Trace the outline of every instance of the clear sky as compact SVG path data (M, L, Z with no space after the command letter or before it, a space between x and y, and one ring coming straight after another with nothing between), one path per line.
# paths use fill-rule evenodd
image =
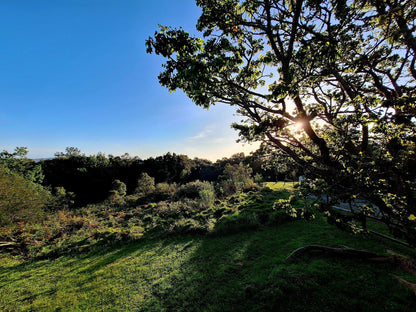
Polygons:
M255 146L236 144L237 133L229 127L231 123L240 118L233 116L232 108L219 104L207 111L196 106L180 91L171 94L158 83L157 76L164 58L146 53L145 40L158 29L158 24L176 27L181 26L192 34L198 35L195 26L201 11L191 0L0 0L0 149L12 150L17 146L28 146L31 158L51 157L56 151L64 151L66 146L75 146L87 155L99 152L116 155L127 153L144 158L161 155L170 152L214 160L237 152L253 150Z

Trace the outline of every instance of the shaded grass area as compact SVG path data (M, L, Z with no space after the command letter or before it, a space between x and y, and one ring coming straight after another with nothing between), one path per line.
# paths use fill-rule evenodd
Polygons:
M310 244L320 244L330 246L345 246L367 250L383 254L387 247L403 254L409 251L398 246L369 237L356 236L339 230L319 219L311 222L299 220L273 227L262 226L254 230L226 235L179 235L156 239L144 239L128 245L93 251L87 254L70 255L51 260L43 260L24 263L8 258L0 258L0 310L5 311L411 311L416 303L414 295L391 277L391 273L411 279L407 274L392 266L323 256L307 256L291 261L285 258L296 248Z

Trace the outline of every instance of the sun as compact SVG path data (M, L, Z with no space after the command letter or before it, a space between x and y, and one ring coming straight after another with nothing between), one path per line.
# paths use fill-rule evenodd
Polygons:
M303 129L304 125L304 122L302 121L297 121L294 123L294 128L295 126L296 130L300 130Z

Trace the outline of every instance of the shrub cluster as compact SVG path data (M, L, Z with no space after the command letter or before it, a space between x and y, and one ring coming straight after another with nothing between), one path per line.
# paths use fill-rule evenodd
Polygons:
M0 166L0 226L4 226L17 223L18 222L39 222L44 216L44 209L51 198L51 194L40 186L28 180L17 174L11 173L6 173Z
M178 200L188 199L197 200L200 206L206 208L210 207L214 202L216 198L215 191L212 183L206 182L202 182L198 180L197 181L191 182L179 187L175 193L175 198Z
M265 225L279 224L291 220L283 209L277 210L273 208L273 203L280 198L288 198L286 193L272 191L266 188L259 191L236 194L225 199L212 201L213 187L209 183L201 182L195 182L176 188L172 200L142 203L137 203L144 198L139 195L130 195L125 197L123 203L106 203L90 205L80 209L65 209L54 212L50 212L42 222L34 223L21 222L15 226L0 229L0 240L16 242L11 251L30 257L52 257L73 252L86 252L97 246L108 246L139 239L143 237L150 237L177 234L198 233L226 234L259 227ZM209 193L211 205L202 205L206 193ZM195 196L195 189L199 189L199 195ZM174 187L169 186L170 193Z
M225 166L224 174L218 183L197 180L180 185L164 182L155 184L155 179L146 173L141 174L136 187L128 196L127 184L118 179L114 180L107 200L99 204L91 204L82 208L72 208L74 194L66 191L63 187L57 187L51 192L17 175L9 174L0 171L0 224L9 225L0 229L0 241L12 242L11 251L31 257L50 257L72 252L84 252L96 246L109 245L138 239L143 236L166 235L176 233L227 233L268 224L281 223L286 211L273 209L273 203L281 194L256 186L250 176L251 172L249 167L239 164Z

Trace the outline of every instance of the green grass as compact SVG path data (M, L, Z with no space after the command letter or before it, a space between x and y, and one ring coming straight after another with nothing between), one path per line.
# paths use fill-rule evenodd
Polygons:
M387 248L404 254L409 251L398 246L369 237L356 236L339 230L320 220L309 222L299 220L273 227L261 227L256 230L220 236L206 235L178 235L160 239L145 239L123 246L94 250L87 254L69 255L51 260L33 260L25 263L18 260L5 257L0 259L0 311L7 311L378 311L412 311L416 302L413 294L393 279L390 274L396 274L414 281L413 277L393 266L346 259L335 258L319 255L307 256L291 261L285 258L296 248L310 244L320 244L330 246L346 245L383 254Z
M289 191L293 191L298 183L299 182L286 182L280 181L282 182L266 182L264 186L265 186L273 190L274 191L285 191L283 190Z

